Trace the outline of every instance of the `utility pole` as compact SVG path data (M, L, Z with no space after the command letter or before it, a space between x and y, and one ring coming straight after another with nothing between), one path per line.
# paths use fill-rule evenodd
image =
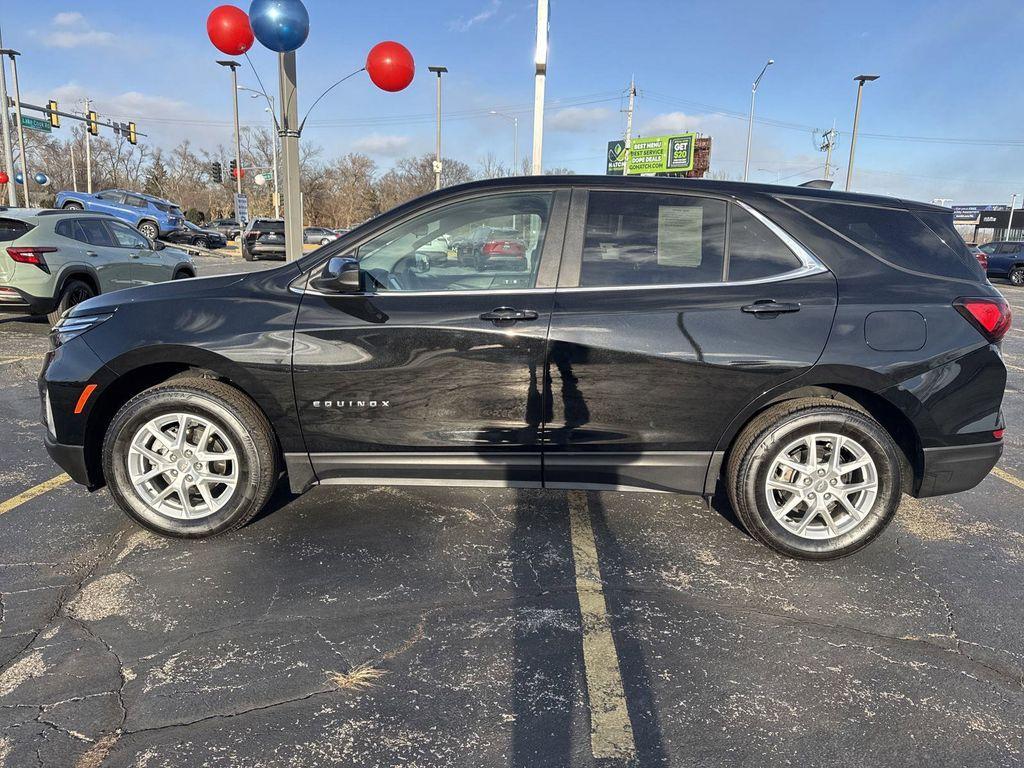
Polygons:
M543 171L542 153L543 149L543 132L546 74L548 54L549 26L549 0L537 0L537 32L535 54L535 91L532 171L533 175L541 175Z
M760 73L754 81L752 87L750 109L748 121L748 129L743 181L747 182L750 161L752 138L752 131L756 93L760 82L769 67L774 64L774 59L768 59Z
M291 262L302 257L303 226L302 200L300 186L299 139L299 124L296 83L296 51L279 53L279 102L281 106L279 135L282 143L282 159L284 183L284 207L286 259Z
M1005 240L1010 240L1016 200L1017 198L1017 194L1013 193L1011 200L1008 222Z
M823 178L827 180L830 178L832 152L835 146L838 135L834 121L833 126L830 130L823 132L821 142L818 149L826 152L826 157Z
M30 207L29 181L27 163L27 155L24 137L24 127L22 121L22 115L19 82L16 57L21 53L12 49L0 49L0 55L5 55L11 59L12 77L15 94L15 106L22 178L22 197L26 208ZM6 122L7 106L5 102L3 111ZM12 175L11 182L15 181Z
M87 121L85 130L86 178L86 190L88 194L92 194L91 146L90 138L91 134L88 121L91 108L91 101L88 97L83 100L83 110Z
M626 124L623 159L623 176L628 176L628 170L632 133L633 118L635 106L636 87L635 86L635 76L631 76L631 82L628 95L627 119Z
M17 206L16 187L14 182L15 172L13 158L8 105L9 101L7 92L6 77L6 65L0 58L0 101L3 105L2 116L2 132L4 159L4 168L9 178L7 188L8 204L12 207ZM2 31L0 31L0 49L2 49Z
M441 132L442 116L442 75L448 72L447 68L443 66L431 66L427 69L436 75L436 144L435 159L433 165L433 169L435 177L435 190L441 190L442 158L442 136Z
M71 139L69 144L70 152L71 173L73 185L73 189L76 193L78 191L77 178L77 173L75 161L74 147L75 143L74 131L72 128L71 135Z
M242 166L240 152L240 137L238 103L237 68L241 65L238 62L230 60L221 60L216 62L222 66L230 68L232 79L233 110L234 122L234 133L236 157L236 170L235 174L236 190L236 194L240 196L242 193L241 181L242 177ZM236 209L236 218L238 213Z
M854 164L855 151L861 105L862 101L862 93L865 82L871 82L880 78L878 75L859 75L853 79L858 82L854 120L851 138L851 146L846 178L845 190L849 191L851 186Z

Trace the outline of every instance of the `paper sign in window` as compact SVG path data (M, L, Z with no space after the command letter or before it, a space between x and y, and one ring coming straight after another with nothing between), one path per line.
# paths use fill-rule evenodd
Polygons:
M659 206L658 223L657 262L660 266L694 268L701 267L702 257L703 209L699 206Z

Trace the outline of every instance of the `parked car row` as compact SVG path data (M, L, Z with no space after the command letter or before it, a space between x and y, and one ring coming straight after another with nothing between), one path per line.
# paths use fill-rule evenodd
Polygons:
M148 237L115 216L70 207L65 209L26 209L0 208L0 307L0 311L46 315L52 325L70 308L89 298L121 289L196 276L196 268L189 254Z

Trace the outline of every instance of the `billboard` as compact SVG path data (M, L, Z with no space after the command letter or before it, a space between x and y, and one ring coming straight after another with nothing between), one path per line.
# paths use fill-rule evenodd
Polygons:
M625 172L631 175L675 173L683 174L694 170L697 137L696 133L684 133L669 136L651 137L639 137L632 139L628 153L628 168ZM608 141L606 175L622 175L625 164L626 147L623 140Z
M621 140L608 141L607 152L606 175L623 175L625 152L625 141Z

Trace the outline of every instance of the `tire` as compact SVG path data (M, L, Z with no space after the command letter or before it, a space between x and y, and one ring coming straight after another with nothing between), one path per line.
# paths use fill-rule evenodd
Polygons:
M1011 284L1019 287L1024 286L1024 266L1016 266L1009 271L1008 278Z
M243 247L242 252L243 259L248 262L251 262L255 260L254 254L250 251Z
M103 471L112 496L125 513L141 525L167 537L204 538L232 531L246 524L264 507L276 485L279 472L276 445L271 426L260 409L244 394L223 382L198 378L182 378L159 384L135 396L118 411L105 434L102 455ZM181 478L182 485L166 493L182 472L194 473L197 455L186 456L184 451L200 449L199 439L207 452L229 456L232 450L235 458L200 462L206 478L233 477L235 484L210 482L204 495L195 483L188 487L185 478L196 479L199 474L187 474ZM162 468L148 456L166 457L166 471L142 483L144 490L138 489L132 481L133 472L138 481L147 473ZM159 427L166 443L147 430L148 423L165 419L168 425ZM175 416L185 417L187 442L174 448L181 422ZM141 442L150 454L128 450ZM154 504L160 494L167 494L164 501ZM187 515L186 503L192 505L193 515Z
M63 210L83 210L83 205L80 203L74 201L70 201L65 203L62 207Z
M189 279L194 277L194 275L184 270L180 270L175 273L172 279L173 280Z
M866 413L850 405L824 398L811 398L779 403L755 417L736 439L726 466L726 490L741 523L752 537L784 555L804 560L831 560L850 555L870 543L889 524L901 499L903 478L900 452L887 431ZM835 436L842 437L840 456L846 466L870 460L869 464L838 474L828 462L835 449ZM818 461L809 475L779 463L779 459L792 459L803 466L811 466L809 452L813 440ZM874 488L841 494L843 486L870 486L874 480ZM839 502L840 495L854 508L860 519Z
M321 238L320 244L321 246L325 246L329 244L331 240L327 238L323 238L322 240Z
M193 240L193 245L198 247L205 248L209 248L208 240L204 237L198 237Z
M46 316L52 327L58 322L64 312L79 303L96 295L96 291L86 282L76 279L71 279L66 282L61 291L56 308Z
M139 223L138 227L138 231L151 240L156 240L160 234L158 225L151 221L146 220Z

